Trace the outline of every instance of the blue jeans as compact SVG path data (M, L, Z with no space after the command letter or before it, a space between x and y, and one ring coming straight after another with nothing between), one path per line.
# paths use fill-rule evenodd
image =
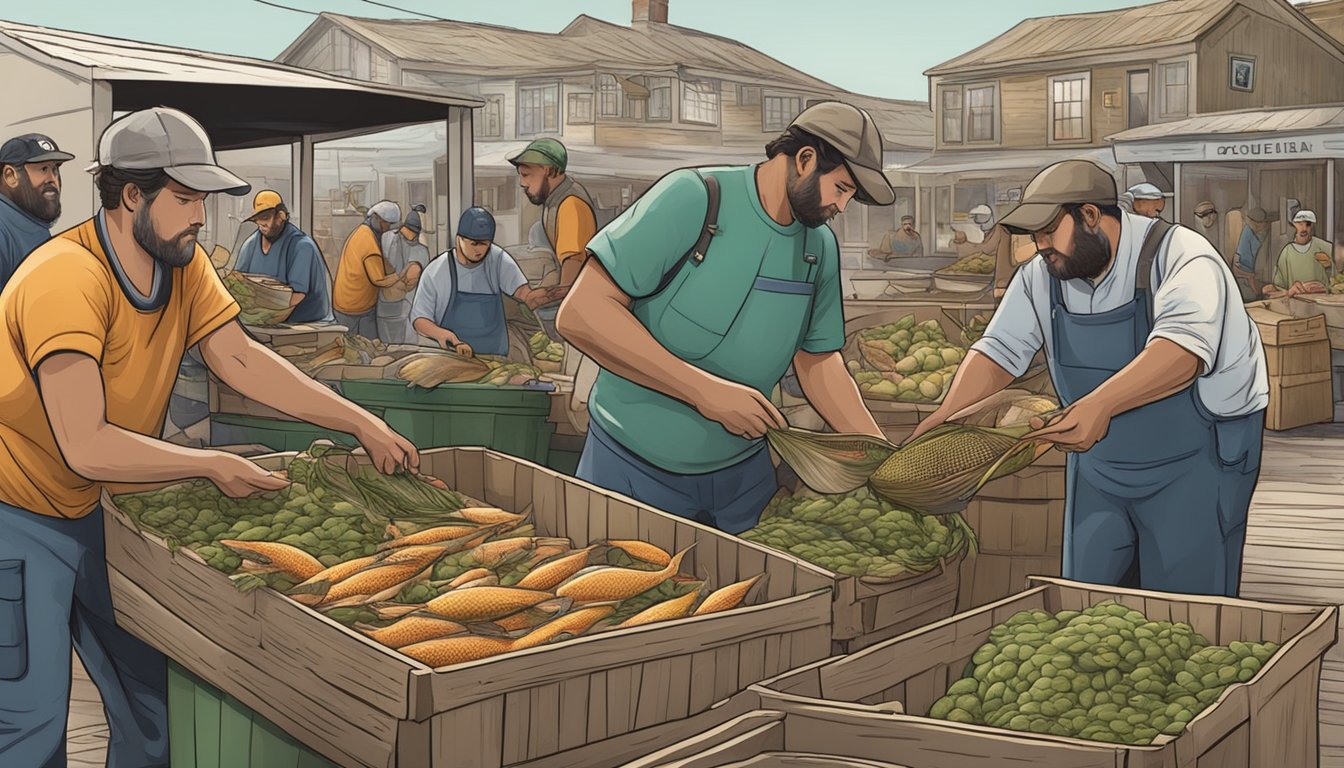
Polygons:
M102 699L110 730L107 758L108 768L141 768L169 765L167 714L167 669L165 656L116 625L110 594L104 548L103 514L100 508L79 519L62 519L40 515L0 503L0 766L7 768L54 768L66 766L66 723L71 684L71 651L72 643Z
M654 508L713 527L731 534L737 534L753 528L778 487L775 470L765 447L750 457L730 467L704 474L684 475L666 471L649 463L624 447L594 422L590 422L588 433L576 473L577 478L609 490L628 496Z

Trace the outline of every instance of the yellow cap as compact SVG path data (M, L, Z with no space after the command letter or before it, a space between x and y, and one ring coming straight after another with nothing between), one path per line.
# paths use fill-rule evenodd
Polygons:
M247 219L250 221L254 219L259 215L272 210L281 205L283 201L279 193L272 190L263 190L256 195L253 202L253 215Z

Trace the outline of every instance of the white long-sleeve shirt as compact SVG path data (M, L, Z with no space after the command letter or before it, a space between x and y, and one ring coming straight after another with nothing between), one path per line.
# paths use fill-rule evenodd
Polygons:
M1207 239L1186 227L1176 227L1154 260L1150 285L1154 286L1154 326L1146 343L1163 337L1200 358L1206 372L1194 383L1202 403L1212 413L1221 417L1239 417L1268 407L1268 378L1266 361L1257 328L1246 311L1230 269ZM1054 355L1050 313L1050 278L1045 260L1038 255L1018 269L984 334L972 347L1019 377L1044 344L1048 359ZM1061 288L1065 308L1072 314L1097 314L1117 309L1134 299L1138 259L1143 239L1155 220L1122 211L1121 234L1114 265L1096 285L1085 279L1064 280Z

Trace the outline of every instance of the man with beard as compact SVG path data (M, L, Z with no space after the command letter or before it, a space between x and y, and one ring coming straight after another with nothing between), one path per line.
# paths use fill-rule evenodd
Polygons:
M272 190L264 190L256 195L253 203L254 213L248 220L256 223L258 230L245 241L238 256L236 268L240 272L270 276L294 290L290 305L294 307L287 321L291 323L330 322L334 319L331 307L328 270L317 243L293 223L280 195Z
M456 236L456 246L433 261L425 271L411 311L412 324L418 334L435 342L442 348L467 356L479 353L500 356L509 354L509 341L504 312L503 297L508 295L534 309L552 300L557 288L532 288L513 257L493 242L497 225L492 215L481 207L471 207L461 215Z
M65 739L73 645L98 688L109 720L108 765L168 766L166 657L117 625L111 601L99 498L103 488L207 478L230 498L283 489L288 481L238 456L215 450L195 450L158 440L183 352L197 343L214 374L247 397L331 430L357 435L377 468L388 473L418 466L416 449L382 422L305 375L247 335L236 320L239 310L197 241L209 192L246 193L249 185L217 165L207 135L197 122L177 110L158 108L131 113L109 127L99 141L96 184L103 206L93 218L50 240L31 254L0 299L0 450L0 724L0 766L65 766Z
M50 238L50 229L61 213L60 191L61 187L60 166L75 156L61 151L49 137L39 134L30 134L10 139L0 149L0 291L5 286L26 256L34 249Z
M392 201L383 200L369 208L364 221L348 237L343 247L333 288L333 307L336 320L352 333L371 339L377 338L376 311L380 288L391 287L402 280L399 274L388 275L381 245L381 236L394 229L401 219L400 208Z
M918 258L923 256L923 246L921 237L914 227L915 221L914 216L906 215L901 218L901 229L888 231L877 248L869 250L868 255L872 257L888 261L893 258Z
M1022 203L1001 221L1011 232L1031 234L1040 254L1019 269L984 334L961 364L943 404L913 434L922 435L954 414L1002 390L1025 371L1042 344L1064 411L1030 436L1049 441L1068 454L1067 500L1063 568L1065 579L1170 592L1226 596L1237 595L1250 498L1259 474L1264 413L1268 403L1267 367L1258 332L1241 301L1231 269L1207 240L1191 229L1117 210L1115 182L1103 168L1086 161L1066 161L1043 170L1025 190Z
M542 207L542 227L557 262L559 292L555 291L555 300L561 299L573 284L587 256L586 246L597 231L594 202L584 187L567 173L567 149L556 139L543 138L532 141L523 151L507 159L518 169L520 186L531 204ZM553 308L549 313L543 310L540 316L554 318Z
M591 421L576 476L664 510L735 534L753 527L778 484L763 436L768 428L787 429L787 422L769 398L791 363L812 406L835 431L881 435L839 353L844 344L838 244L827 223L854 200L871 205L892 205L896 196L882 172L882 138L869 114L843 102L824 102L808 108L766 148L767 161L754 166L684 169L665 176L588 244L593 257L560 308L558 330L601 367L589 405Z

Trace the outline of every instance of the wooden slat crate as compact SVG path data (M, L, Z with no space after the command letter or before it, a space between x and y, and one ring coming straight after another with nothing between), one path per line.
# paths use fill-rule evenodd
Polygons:
M465 768L615 766L741 714L732 703L714 706L755 682L825 657L830 651L831 582L823 572L769 550L667 514L530 463L479 448L446 448L423 451L421 469L468 496L505 509L531 512L539 535L570 537L578 547L600 539L642 539L670 551L695 546L683 561L683 569L720 586L763 572L769 575L754 604L727 612L609 632L439 670L433 670L268 589L240 594L226 576L183 551L172 555L160 539L140 532L104 495L108 567L119 624L342 767ZM293 453L255 458L267 468L280 469Z
M958 610L963 611L1000 600L1022 590L1028 576L1060 576L1062 563L1065 499L1065 456L1052 450L1030 467L1016 474L990 483L972 499L963 515L979 538L979 553L962 562Z
M834 584L832 654L851 653L953 615L956 611L962 558L958 557L923 574L901 580L877 580L833 574Z
M854 702L882 709L885 702L896 702L888 714L865 714L875 722L886 721L878 733L890 742L893 755L912 768L978 768L1029 764L1059 768L1255 768L1266 766L1316 766L1318 757L1317 699L1323 656L1337 641L1338 607L1306 606L1129 590L1050 579L1033 579L1034 587L1018 595L907 634L851 656L820 662L753 687L765 708L792 712L797 706L824 707L834 702ZM994 627L1022 610L1079 610L1111 599L1153 618L1187 623L1217 646L1236 641L1271 641L1282 645L1275 655L1249 683L1231 685L1177 737L1160 736L1149 746L1131 746L1016 732L922 717L957 678ZM853 740L844 728L835 729L836 739Z

